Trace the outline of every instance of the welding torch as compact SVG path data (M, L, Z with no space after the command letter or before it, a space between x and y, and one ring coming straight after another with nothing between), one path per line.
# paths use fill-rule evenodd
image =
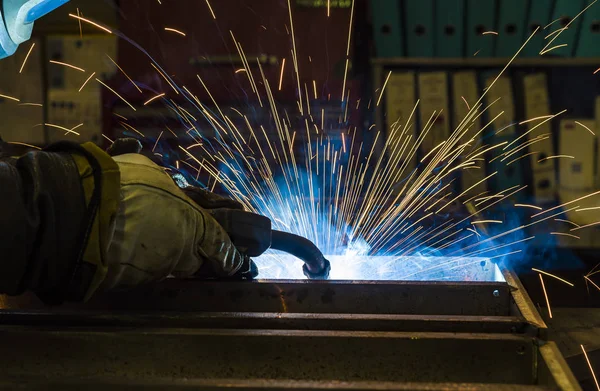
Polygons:
M238 250L250 257L255 257L259 256L269 249L282 251L295 256L304 262L303 273L308 279L328 279L331 265L314 243L303 237L290 233L271 229L271 221L268 217L238 209L219 208L211 210L211 214L219 224L223 227Z

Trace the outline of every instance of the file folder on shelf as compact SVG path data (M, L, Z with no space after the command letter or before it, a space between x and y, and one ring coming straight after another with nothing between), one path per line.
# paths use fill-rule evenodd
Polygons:
M527 123L527 140L532 141L536 138L542 138L542 141L537 141L528 148L530 152L539 152L531 155L528 159L531 168L533 181L533 194L538 202L545 202L554 200L556 195L556 177L555 160L545 158L555 155L553 142L551 122L541 119ZM536 73L524 76L523 81L525 105L525 119L529 119L551 115L547 85L547 79L545 73Z
M449 57L460 58L464 56L464 24L465 4L465 0L436 0L435 7L435 57Z
M481 138L475 135L481 130L481 122L480 117L476 117L468 123L462 123L469 112L479 98L477 83L477 74L473 71L463 71L452 74L452 83L453 123L453 129L456 129L462 122L461 126L469 127L464 139L474 138L473 146L473 150L477 148L481 145ZM476 167L466 169L461 171L461 189L464 190L468 189L486 177L486 161L479 161ZM468 195L476 195L482 193L488 189L486 182L482 182L471 190Z
M406 26L407 52L407 56L412 57L433 57L434 51L434 15L433 0L405 0Z
M394 145L409 136L412 136L411 140L415 140L416 136L415 132L417 120L417 116L416 111L410 121L408 121L416 102L415 72L393 72L388 81L385 93L386 125L386 136L388 141L388 145ZM404 173L410 173L416 166L416 161L417 157L415 154L409 163ZM388 153L390 160L394 159L394 149L389 149ZM409 129L404 129L406 125ZM402 140L397 139L402 136ZM400 152L399 148L396 152Z
M544 40L544 47L547 50L555 46L566 44L567 46L560 47L548 52L548 55L570 57L573 53L579 28L581 24L581 16L573 21L574 17L584 9L584 0L556 0L555 5L551 20L554 22L546 29L548 34L568 26L569 28Z
M594 131L595 125L594 120L582 119L576 120L562 120L560 124L559 145L559 156L565 156L557 158L559 169L559 182L561 189L573 191L590 191L594 189L595 181L594 175L595 169L596 141L596 137L586 130L584 126L577 124L577 122L584 125Z
M596 3L589 8L582 16L581 28L579 38L577 41L576 54L577 57L596 57L600 56L600 47L599 43L600 39L600 4ZM595 0L587 0L586 4L590 4Z
M538 27L537 32L523 49L522 55L526 57L537 57L545 44L544 38L547 34L543 28L550 22L550 18L552 11L553 0L530 0L529 3L527 27L523 30L522 40L523 44Z
M401 9L399 0L378 0L370 2L371 6L374 39L376 48L377 57L399 57L404 56L404 43L403 45L404 29L401 22Z
M528 1L524 0L501 0L500 5L499 18L497 26L497 30L498 34L497 39L495 57L512 57L523 44L523 35L527 22L526 17Z
M490 32L495 31L496 0L467 0L467 7L466 38L467 45L466 50L466 57L491 57L494 52L494 46L496 42L496 35Z
M431 127L421 145L421 149L425 154L430 151L439 144L447 139L450 133L450 124L448 99L447 76L445 72L427 72L418 74L419 97L420 101L419 114L420 121L419 128L420 132L425 132L424 128L431 118Z

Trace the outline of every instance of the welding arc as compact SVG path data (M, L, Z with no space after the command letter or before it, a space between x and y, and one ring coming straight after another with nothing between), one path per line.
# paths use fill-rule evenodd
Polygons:
M324 256L314 243L303 237L282 231L272 230L271 245L271 249L282 251L290 254L304 261L303 272L310 279L328 279L330 270L330 262Z

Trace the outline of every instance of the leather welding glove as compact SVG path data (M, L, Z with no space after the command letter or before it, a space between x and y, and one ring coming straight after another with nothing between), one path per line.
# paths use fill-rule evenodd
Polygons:
M249 261L237 250L224 230L205 209L198 205L179 188L162 167L153 162L133 149L131 153L113 156L121 172L121 196L120 205L116 218L114 232L108 252L109 270L101 289L111 289L124 288L162 279L170 275L185 277L196 275L201 269L214 277L224 278L237 276L249 270Z

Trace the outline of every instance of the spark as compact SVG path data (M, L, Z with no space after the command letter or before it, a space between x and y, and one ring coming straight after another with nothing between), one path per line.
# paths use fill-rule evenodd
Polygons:
M347 45L346 56L345 68L343 82L342 93L341 100L344 101L347 76L349 63L350 46L352 33L353 21L354 12L355 0L352 0L350 15L350 21L349 25Z
M201 143L195 143L197 144L193 144L185 148L187 149L185 150L189 150L196 147L204 145Z
M216 17L212 7L211 6L210 2L208 1L210 0L206 0L207 5L214 20L216 20Z
M557 232L550 232L551 235L555 235L571 237L576 239L580 239L580 237L572 234Z
M555 34L560 33L563 31L568 29L568 27L562 27L564 28L560 28L554 31L547 35L544 39L548 39L550 37Z
M44 123L44 125L49 127L56 128L62 130L63 130L67 133L72 133L78 136L81 134L65 127L59 125L48 123Z
M599 221L585 225L580 226L572 229L569 230L571 231L575 231L589 227L594 226L600 224L600 221Z
M78 92L81 92L83 89L96 73L97 72L93 72L86 80L79 89Z
M43 107L43 105L38 103L21 103L18 105L23 106L32 106Z
M35 46L35 41L31 46L23 62L19 71L19 74L21 74L24 68L31 53Z
M107 53L106 55L121 72L122 74L126 76L126 77L135 88L141 93L143 92L125 71L118 65L116 61L111 58Z
M539 55L543 55L551 51L559 48L568 46L568 44L561 44L554 46L544 50L540 51Z
M547 25L543 27L544 30L553 24L561 20L560 16L559 18L558 18L547 24Z
M464 96L461 96L462 99L467 107L467 108L470 112L471 109L467 101Z
M10 96L2 94L0 94L0 98L2 98L12 100L18 102L20 102L20 99Z
M583 208L575 210L575 212L581 212L591 210L596 210L600 209L600 206L596 207L593 207Z
M53 60L48 61L53 64L64 66L84 73L87 72L82 68L78 67L71 64L66 63Z
M581 226L571 221L564 219L553 219L556 221L568 223L577 227Z
M549 313L549 317L552 319L553 316L552 315L551 309L548 296L546 290L542 275L543 274L538 274L538 275L540 279L543 290L543 291L547 305L547 308Z
M80 34L80 38L83 38L83 36L81 20L79 19L78 21ZM77 16L81 16L79 8L77 6L76 10L77 12Z
M39 150L41 150L41 148L34 145L29 144L21 142L7 142L8 144L19 145L28 147L33 148Z
M327 0L327 16L329 19L330 15L330 1L332 0Z
M104 134L101 135L112 144L114 144L114 141L109 138L109 137Z
M473 55L473 57L477 56L481 50L481 49L477 50Z
M588 276L584 276L584 280L585 279L593 285L600 291L600 286L599 286L591 280Z
M113 113L114 115L118 117L123 119L123 120L127 121L129 120L125 117L119 114L115 113Z
M96 78L95 80L99 83L101 84L112 92L118 97L125 103L135 111L137 111L133 105L132 105L119 94L113 89L100 80L101 79Z
M600 391L600 386L597 379L590 361L586 351L583 345L580 345L591 373L598 391Z
M489 35L487 34L499 35L498 32L494 31L486 31L481 34L483 35Z
M88 19L84 18L80 16L69 13L69 16L78 20L81 21L85 22L94 26L110 34L114 33L109 29L108 28L103 26Z
M186 34L183 32L179 30L173 28L165 27L164 30L169 32L173 32L178 34L184 37L186 37Z
M165 93L161 93L161 94L155 96L150 99L143 104L145 106L157 99L158 99L165 96L166 95Z
M164 131L161 131L161 132L158 137L152 149L152 151L153 153L155 149L162 136Z
M171 87L176 93L178 96L179 94L179 92L171 82L167 76L153 63L151 63L151 65L163 78Z
M557 276L547 272L541 270L536 268L532 268L532 270L538 272L554 278L564 283L573 287L575 285L563 279Z
M534 209L539 210L543 210L543 208L538 206L527 204L518 204L518 203L513 206L518 207L525 207Z
M544 116L540 116L536 117L526 120L519 122L519 125L522 125L531 122L541 119L550 119L554 117L554 115L542 115Z
M315 100L318 99L317 91L316 82L313 78L313 84L314 96Z
M278 90L281 91L282 87L283 76L285 67L285 63L286 59L284 58L283 57L281 68L279 82Z
M570 155L553 155L555 156L551 156L538 160L538 163L543 162L543 161L558 158L566 158L575 159L575 157Z
M538 216L563 207L577 202L588 198L596 195L600 194L600 190L596 192L592 193L573 200L543 211L531 216L531 218L537 217Z
M600 68L596 69L593 73L594 75L598 73L600 70Z
M241 69L237 69L234 73L237 73L235 74L242 72L246 72L246 69L244 68L239 68Z
M582 123L578 121L575 121L573 122L583 127L587 130L594 136L596 136L595 134L589 127Z
M502 221L498 220L481 220L479 221L474 221L470 223L473 225L477 224L481 224L494 223L499 224L503 223Z
M381 100L387 84L392 73L390 70L381 89L380 94L377 101L376 106L379 106Z

